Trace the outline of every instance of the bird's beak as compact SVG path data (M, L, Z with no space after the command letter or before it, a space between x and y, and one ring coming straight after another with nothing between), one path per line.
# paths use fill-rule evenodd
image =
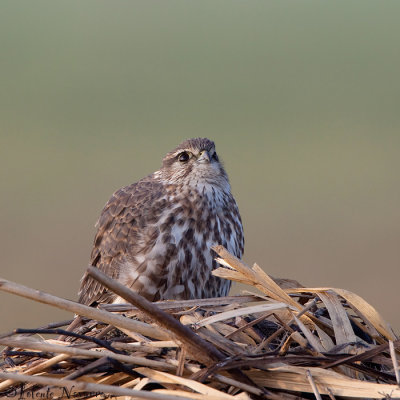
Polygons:
M209 152L205 150L202 150L199 154L198 161L203 162L208 162L208 164L211 160L211 158Z

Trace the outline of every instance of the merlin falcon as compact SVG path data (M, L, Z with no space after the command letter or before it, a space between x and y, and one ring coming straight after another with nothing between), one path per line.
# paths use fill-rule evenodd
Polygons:
M241 258L244 247L243 229L238 207L232 195L228 177L216 152L214 142L205 138L188 139L166 155L159 170L135 183L120 189L114 193L103 209L97 224L97 228L90 260L90 264L151 301L174 299L180 300L226 296L230 288L230 281L213 276L211 273L217 266L211 246L221 244L237 257ZM82 279L79 294L79 302L93 307L103 303L120 303L124 301L85 273Z

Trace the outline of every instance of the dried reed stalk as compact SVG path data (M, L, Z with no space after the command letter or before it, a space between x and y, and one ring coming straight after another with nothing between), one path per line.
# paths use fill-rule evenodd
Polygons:
M61 309L95 320L101 321L112 325L116 327L134 331L156 339L168 340L170 335L156 327L143 322L133 320L101 310L68 300L37 290L31 289L22 285L0 278L0 290L18 295L38 302L54 306Z
M161 310L155 305L117 281L108 277L97 268L93 267L88 267L88 274L109 289L144 312L160 326L168 331L173 333L176 338L182 343L187 352L200 362L206 365L212 364L216 361L224 359L223 354L207 342L203 340L190 329L175 319L169 314Z
M92 383L73 380L64 380L48 377L24 375L24 374L0 372L0 378L9 380L39 384L45 386L53 386L67 389L69 395L73 395L77 392L91 392L95 394L109 394L117 396L126 396L135 398L157 400L193 400L189 397L176 396L165 394L160 394L152 392L130 389L117 387L113 385L96 384Z
M213 274L224 278L246 283L261 291L263 295L232 296L224 298L150 303L94 268L89 270L93 277L132 304L105 305L98 310L4 280L0 280L0 289L67 310L90 319L84 323L85 334L75 334L72 341L60 340L59 333L70 334L59 329L64 323L53 323L42 329L20 330L0 337L0 345L7 346L3 353L4 362L0 366L0 396L10 396L18 387L16 382L25 382L36 397L46 393L44 386L59 387L58 391L75 389L85 399L98 399L98 391L121 398L125 396L154 399L264 399L305 400L309 393L319 399L322 395L364 398L400 398L398 357L400 341L376 309L352 292L335 288L304 288L295 281L272 278L256 265L249 267L231 255L222 246L216 246L221 266ZM59 340L32 337L36 334L54 335ZM116 314L124 311L135 317L135 320ZM154 382L162 388L153 387ZM76 326L83 323L76 320Z

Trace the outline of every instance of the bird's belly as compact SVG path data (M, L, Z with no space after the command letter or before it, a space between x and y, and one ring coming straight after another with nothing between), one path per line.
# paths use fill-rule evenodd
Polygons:
M124 282L127 286L151 300L180 299L186 299L216 297L224 296L228 294L232 282L212 276L212 272L218 265L214 259L215 253L210 249L215 245L223 245L236 256L241 257L240 239L237 235L240 231L230 222L222 219L216 212L215 214L208 214L207 218L200 219L176 217L174 222L159 229L159 234L151 250L135 256L134 261L124 268L125 272Z
M235 231L228 237L222 228L222 224L217 217L213 221L210 225L200 223L196 224L204 229L196 229L189 226L179 227L175 226L171 231L172 238L171 243L175 248L176 256L165 266L166 278L165 291L161 292L164 299L182 299L203 298L224 296L228 294L231 285L230 281L214 277L211 272L218 266L215 260L215 254L211 248L216 245L221 244L234 254L238 253L236 246L237 241Z

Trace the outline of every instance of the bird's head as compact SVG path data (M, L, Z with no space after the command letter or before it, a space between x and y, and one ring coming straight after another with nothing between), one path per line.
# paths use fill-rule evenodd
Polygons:
M187 139L164 157L161 171L164 178L173 184L180 184L194 186L203 186L208 184L218 186L224 190L229 189L228 177L216 152L214 142L206 138Z

